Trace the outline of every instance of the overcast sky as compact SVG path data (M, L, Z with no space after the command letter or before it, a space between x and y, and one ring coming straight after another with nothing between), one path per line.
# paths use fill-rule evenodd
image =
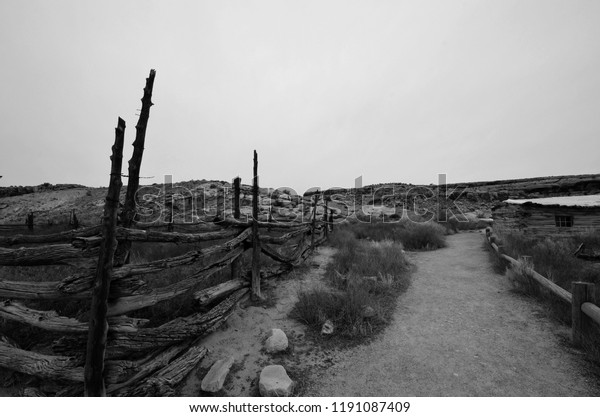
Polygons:
M259 152L261 186L289 186L301 192L310 187L349 187L360 174L365 184L385 182L434 183L441 172L452 182L600 172L600 0L523 0L263 1L45 1L1 0L0 5L0 176L0 185L36 185L45 182L108 186L113 134L119 115L127 121L125 161L130 157L143 87L151 67L157 71L142 170L143 183L162 182L164 175L173 175L174 181L205 178L229 180L239 174L245 184L251 181L253 148Z

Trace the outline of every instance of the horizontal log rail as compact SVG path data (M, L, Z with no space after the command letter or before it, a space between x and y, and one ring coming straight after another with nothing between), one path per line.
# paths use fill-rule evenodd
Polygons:
M29 266L52 265L71 265L81 267L92 267L98 262L94 259L91 263L88 258L98 257L99 251L98 247L86 248L81 249L71 244L56 244L52 245L33 247L24 247L16 249L0 248L0 265L7 266Z
M86 333L89 328L89 323L80 321L74 318L66 317L58 315L55 311L41 311L29 308L20 303L9 300L0 303L0 316L4 319L26 324L39 329L63 333ZM137 331L139 327L148 322L148 319L140 319L117 316L109 319L109 331L116 332L128 332Z
M101 231L101 225L86 228L61 232L52 234L40 235L28 235L0 236L0 246L9 246L17 244L49 243L68 242L77 237L89 237L98 235Z
M201 233L188 233L168 232L134 229L129 229L118 227L116 230L117 239L122 240L145 242L162 242L185 243L192 243L216 240L223 239L237 235L240 231L233 229L229 229L203 232Z

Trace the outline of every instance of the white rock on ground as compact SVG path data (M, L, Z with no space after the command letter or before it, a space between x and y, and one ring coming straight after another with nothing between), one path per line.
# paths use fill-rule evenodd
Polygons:
M229 357L227 358L218 360L214 363L209 371L203 379L201 385L201 390L207 392L217 392L221 390L228 374L230 369L234 362L234 357Z
M272 329L269 337L265 343L265 348L268 353L275 353L283 351L288 348L288 339L285 333L280 329Z
M334 326L333 323L329 320L327 320L322 326L321 333L326 335L333 334L334 330Z
M268 365L261 372L259 382L259 391L262 397L287 397L292 395L294 386L294 382L289 377L284 367L280 365Z

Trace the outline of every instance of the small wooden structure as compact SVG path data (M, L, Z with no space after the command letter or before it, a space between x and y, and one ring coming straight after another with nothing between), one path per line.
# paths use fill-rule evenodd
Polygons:
M507 199L500 205L493 208L492 213L495 227L516 230L529 234L539 234L551 236L566 235L594 230L600 231L600 194L590 195L528 199Z

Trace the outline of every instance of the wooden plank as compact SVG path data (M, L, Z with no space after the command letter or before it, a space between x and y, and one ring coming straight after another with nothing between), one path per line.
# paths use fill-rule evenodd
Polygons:
M83 370L78 361L71 357L46 355L17 348L0 340L0 367L46 379L53 379L76 382L80 383L84 381L83 374Z
M117 244L115 236L115 231L119 206L119 197L122 184L121 177L125 123L123 119L119 118L117 127L115 131L115 141L112 148L110 180L104 208L102 231L103 240L100 248L92 296L84 373L84 387L86 396L106 396L105 387L103 376L104 370L104 360L108 327L107 319L108 299L113 267L113 260Z

